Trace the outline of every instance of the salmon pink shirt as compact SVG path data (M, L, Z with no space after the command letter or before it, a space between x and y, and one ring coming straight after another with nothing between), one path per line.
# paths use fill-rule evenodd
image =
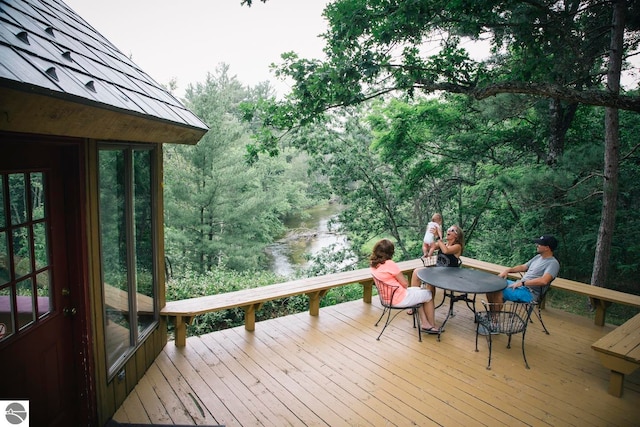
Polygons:
M398 265L392 260L387 260L376 268L370 268L372 275L381 281L389 285L396 286L400 286L395 292L392 303L394 305L401 303L404 299L407 293L407 289L400 283L398 281L396 277L401 271ZM391 291L389 291L389 296L383 297L384 301L388 301Z

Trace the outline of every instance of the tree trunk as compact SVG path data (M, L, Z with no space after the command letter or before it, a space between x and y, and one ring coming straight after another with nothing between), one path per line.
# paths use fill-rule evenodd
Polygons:
M604 169L603 198L601 221L597 239L591 283L596 286L605 287L606 283L614 229L618 189L620 148L619 137L619 119L618 110L613 108L605 108L605 146ZM626 0L618 0L613 3L613 14L611 36L611 45L607 78L607 90L613 94L618 94L620 90L620 84L624 34L624 24L626 8Z
M549 101L550 127L550 133L548 150L546 160L546 165L554 167L557 163L558 159L562 156L564 149L566 134L573 120L579 103L570 103L565 106L562 101L556 98L551 98Z

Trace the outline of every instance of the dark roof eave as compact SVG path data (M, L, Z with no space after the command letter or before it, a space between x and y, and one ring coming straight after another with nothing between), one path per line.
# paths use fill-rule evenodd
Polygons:
M0 130L18 132L120 141L160 143L195 144L207 133L208 129L196 116L186 110L202 126L173 122L130 110L120 109L110 105L101 104L92 100L35 86L17 84L7 80L0 80Z

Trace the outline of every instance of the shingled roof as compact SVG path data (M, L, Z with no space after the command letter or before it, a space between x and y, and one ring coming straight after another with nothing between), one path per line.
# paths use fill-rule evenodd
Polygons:
M58 0L0 0L0 114L0 130L95 138L100 139L154 142L196 143L207 130L207 126L195 115L64 3Z

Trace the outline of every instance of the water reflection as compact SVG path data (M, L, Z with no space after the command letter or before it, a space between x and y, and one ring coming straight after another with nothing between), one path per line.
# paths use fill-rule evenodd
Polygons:
M291 277L299 270L311 267L310 262L306 258L319 254L322 250L333 246L335 250L341 250L349 247L346 237L339 232L340 224L336 222L339 206L333 205L327 205L307 211L309 216L303 219L297 218L290 221L286 224L289 230L287 236L267 247L267 251L272 258L271 271L279 275Z

